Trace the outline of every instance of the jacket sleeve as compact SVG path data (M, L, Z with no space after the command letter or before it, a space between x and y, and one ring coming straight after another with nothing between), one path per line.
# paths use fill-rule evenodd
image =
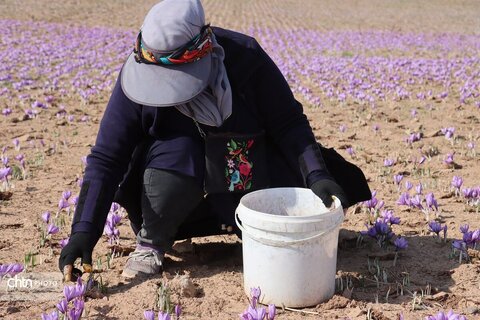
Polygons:
M134 149L143 136L142 121L142 106L133 102L126 97L121 87L119 75L101 122L95 144L87 158L87 164L77 206L72 224L72 234L76 232L88 232L93 233L99 238L102 234L104 225L116 190L128 167Z
M309 174L317 170L323 170L322 156L315 152L318 147L312 129L306 116L303 112L303 107L295 98L286 80L278 68L269 56L258 45L259 59L263 62L251 78L253 79L255 91L255 99L260 115L264 120L267 133L281 150L292 168L296 170L300 169L306 184Z

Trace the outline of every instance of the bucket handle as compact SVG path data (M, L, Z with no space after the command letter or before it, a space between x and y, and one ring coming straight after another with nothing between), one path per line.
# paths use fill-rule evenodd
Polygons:
M261 243L272 246L278 247L282 247L286 245L293 245L300 244L313 240L322 236L327 233L331 232L332 231L339 226L336 224L320 233L310 237L302 239L299 239L287 241L276 241L258 237L253 236L242 226L238 216L238 213L235 213L235 221L238 227L242 232L247 234L253 239Z

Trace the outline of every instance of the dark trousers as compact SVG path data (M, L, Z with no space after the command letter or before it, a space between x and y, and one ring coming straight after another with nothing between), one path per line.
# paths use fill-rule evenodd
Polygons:
M142 215L143 220L141 228L137 234L137 241L143 243L154 245L164 251L169 250L173 243L177 234L180 225L185 222L192 212L197 208L204 198L204 192L199 186L195 178L184 175L171 171L152 168L147 168L144 173L143 180L143 189L141 201ZM190 219L196 219L193 215Z

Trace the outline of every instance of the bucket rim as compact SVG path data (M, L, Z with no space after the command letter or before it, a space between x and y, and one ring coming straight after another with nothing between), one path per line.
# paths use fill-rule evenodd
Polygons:
M331 215L335 215L338 214L337 211L341 211L343 215L343 209L340 201L337 197L333 196L334 202L333 200L334 208L329 208L325 207L327 211L322 213L308 215L296 216L292 216L278 215L267 213L250 208L246 206L244 202L252 195L264 192L271 192L280 190L284 189L295 190L301 190L301 192L309 192L313 194L310 188L290 187L277 187L271 188L261 189L251 192L243 196L240 200L239 204L249 211L253 212L261 217L270 217L274 216L278 219L284 219L293 222L297 221L303 223L309 218L314 218L319 217L326 218ZM319 197L319 200L323 203L323 202Z

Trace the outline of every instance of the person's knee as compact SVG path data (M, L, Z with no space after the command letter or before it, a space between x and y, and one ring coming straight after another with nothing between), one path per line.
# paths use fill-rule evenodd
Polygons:
M154 211L163 212L173 210L184 210L191 211L203 198L203 191L198 184L195 178L174 171L151 168L146 168L144 175L144 186L146 198L149 200L150 205Z

